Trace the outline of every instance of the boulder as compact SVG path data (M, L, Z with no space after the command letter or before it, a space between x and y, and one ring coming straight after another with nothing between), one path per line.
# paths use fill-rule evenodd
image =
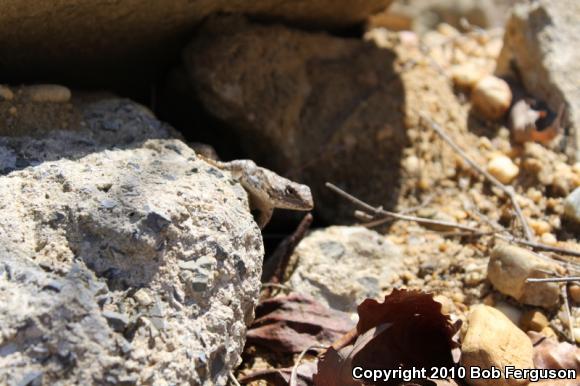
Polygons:
M296 267L287 283L298 292L313 296L320 302L332 308L347 312L356 312L357 305L366 298L375 298L383 295L383 288L388 288L393 279L398 278L398 274L405 269L403 257L399 248L374 231L361 227L335 226L312 232L298 245L291 259Z
M481 378L477 379L469 377L471 367L477 367L481 370L495 368L502 372L506 366L512 366L518 369L534 369L533 357L534 353L532 344L528 336L515 325L501 312L491 307L483 305L474 306L468 316L468 325L462 345L461 365L467 367L468 383L475 386L504 386L525 385L530 382L526 379L507 379L502 373L499 379Z
M76 101L73 94L70 107L59 97L42 104L38 117L23 99L21 108L30 111L20 123L1 126L12 137L0 137L0 329L0 384L133 384L184 383L225 385L229 371L238 364L245 341L246 326L251 322L259 291L263 248L261 234L250 213L246 191L228 176L201 160L180 140L147 138L171 138L172 131L141 106L125 99L92 97ZM49 113L69 108L71 121L61 120L63 115ZM13 101L19 101L19 90L14 90Z
M198 1L184 0L166 0L158 3L143 0L115 1L96 1L64 0L51 1L33 0L25 3L19 0L8 0L0 3L0 51L2 75L36 78L52 75L70 78L89 84L98 75L102 78L124 79L119 74L132 78L137 74L155 74L156 65L171 63L176 56L181 45L190 35L197 23L211 14L220 12L248 14L263 19L284 21L319 28L332 28L348 26L362 22L368 15L386 8L392 0L304 0L294 1L272 0L243 1L233 0Z
M334 37L323 33L305 32L278 25L255 24L238 17L212 18L203 25L184 53L185 64L198 97L210 113L234 128L247 154L266 166L312 187L319 211L327 221L352 220L352 209L323 185L327 181L337 184L373 203L392 206L397 197L400 157L407 140L404 124L405 93L399 76L394 69L395 56L392 51L381 49L366 41Z
M548 0L522 2L515 6L506 27L504 46L498 60L497 73L501 75L509 74L515 68L528 92L538 98L547 102L553 111L557 111L562 103L566 105L566 125L572 129L574 134L573 146L577 160L580 156L580 52L569 48L578 46L580 33L580 2L573 0L552 1Z

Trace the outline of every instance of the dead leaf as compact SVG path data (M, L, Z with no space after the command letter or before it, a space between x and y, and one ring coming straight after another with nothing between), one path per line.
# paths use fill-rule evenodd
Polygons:
M256 318L248 332L246 341L250 344L260 345L271 351L279 353L298 353L309 347L320 345L328 346L342 335L351 330L354 324L347 313L333 310L304 295L292 294L287 296L279 296L265 300L256 308Z
M537 332L529 331L528 334L534 346L534 364L536 368L547 369L574 369L578 372L580 372L580 349L574 345L564 342L559 342L554 338L549 338Z
M363 383L352 379L352 369L359 366L364 369L379 370L418 368L429 368L433 366L444 366L450 368L455 365L452 352L459 346L454 337L461 325L452 323L448 316L441 313L441 304L435 301L431 295L418 291L395 290L387 296L382 304L370 298L364 301L357 307L360 319L357 328L357 336L355 342L337 350L333 348L328 349L319 362L318 371L314 376L315 386L349 386L362 385ZM401 378L392 380L366 384L396 385L401 384ZM428 381L424 379L413 383L424 385L436 385L438 381ZM410 385L414 382L406 382Z

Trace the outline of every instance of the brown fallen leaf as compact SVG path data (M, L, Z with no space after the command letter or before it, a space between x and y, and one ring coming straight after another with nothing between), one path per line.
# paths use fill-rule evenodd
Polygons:
M317 302L312 298L298 294L292 294L287 296L279 296L265 300L256 308L256 318L249 330L247 336L248 344L260 345L271 351L279 353L298 353L309 347L320 345L328 346L334 341L353 328L354 324L347 313L333 310Z
M578 372L580 372L580 349L574 345L566 342L559 342L554 338L549 338L537 332L529 331L528 334L534 346L534 364L536 368L545 369L574 369Z
M372 370L389 370L418 368L443 367L452 368L459 357L452 352L458 350L459 345L455 338L461 325L451 323L449 317L441 313L441 304L435 301L431 295L418 291L394 290L390 295L386 296L383 304L369 298L359 305L358 310L360 319L356 329L355 342L349 341L342 347L331 347L322 356L319 362L318 371L314 376L315 386L348 386L363 385L362 381L352 380L352 369L359 367ZM404 384L400 376L394 374L395 378L373 382L366 381L365 384L395 385ZM427 384L436 385L445 382L419 379L406 384Z

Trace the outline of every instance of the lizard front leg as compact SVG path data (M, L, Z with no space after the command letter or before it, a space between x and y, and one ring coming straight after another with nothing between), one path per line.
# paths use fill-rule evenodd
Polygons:
M263 206L255 209L258 213L256 215L256 221L261 229L262 229L267 225L270 220L271 219L274 208L271 206Z

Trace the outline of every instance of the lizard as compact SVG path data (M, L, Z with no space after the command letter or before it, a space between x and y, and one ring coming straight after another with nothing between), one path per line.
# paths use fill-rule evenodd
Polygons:
M258 211L256 221L262 230L269 221L275 208L302 211L310 211L314 207L312 195L309 187L305 185L294 182L279 175L265 168L258 166L254 161L247 159L243 159L224 162L211 159L198 154L198 157L207 163L221 170L228 171L235 180L239 182L248 194L250 203L251 211Z

